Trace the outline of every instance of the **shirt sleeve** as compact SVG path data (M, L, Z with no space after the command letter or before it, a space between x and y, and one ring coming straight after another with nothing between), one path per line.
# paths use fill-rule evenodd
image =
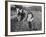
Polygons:
M35 19L33 18L29 20L31 22Z

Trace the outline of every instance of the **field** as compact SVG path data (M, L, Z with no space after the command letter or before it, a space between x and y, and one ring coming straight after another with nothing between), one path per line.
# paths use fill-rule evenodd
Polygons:
M36 31L41 30L42 26L42 12L40 11L31 11L31 9L29 8L27 9L26 7L27 11L32 12L33 16L34 16L34 20L31 22L32 26L32 28L29 28L29 25L27 21L22 22L21 20L21 22L17 22L17 18L11 19L11 30L12 32L23 31ZM12 11L14 15L16 14L14 13L16 12Z

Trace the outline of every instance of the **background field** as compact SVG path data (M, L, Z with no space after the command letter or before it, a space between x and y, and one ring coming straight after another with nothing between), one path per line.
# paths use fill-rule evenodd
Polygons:
M25 7L22 6L23 9L27 10L27 12L32 12L33 16L34 16L34 20L30 23L32 23L32 29L29 28L29 25L27 21L23 22L17 22L17 18L15 18L11 19L11 30L12 32L16 31L14 32L19 31L34 31L41 30L42 26L42 12L41 8L42 10L41 6L37 6ZM12 7L11 15L14 16L16 13L16 9Z

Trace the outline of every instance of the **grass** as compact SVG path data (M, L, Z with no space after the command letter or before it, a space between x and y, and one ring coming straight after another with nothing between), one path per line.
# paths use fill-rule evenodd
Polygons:
M34 20L30 23L32 23L32 28L33 29L29 28L29 25L27 21L21 22L17 22L17 18L11 19L11 30L12 32L23 31L35 31L43 29L42 28L42 12L38 11L32 11L28 8L27 10L26 8L27 12L32 12L34 17ZM13 16L15 14L14 10L13 12Z

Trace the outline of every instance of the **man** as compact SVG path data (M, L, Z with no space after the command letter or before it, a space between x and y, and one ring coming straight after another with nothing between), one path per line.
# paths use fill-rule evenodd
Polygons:
M29 13L28 14L28 18L27 19L29 26L30 30L32 30L32 23L30 23L34 20L33 15L31 12Z
M22 9L20 10L19 11L18 16L20 19L21 22L24 18L25 16L25 14Z

